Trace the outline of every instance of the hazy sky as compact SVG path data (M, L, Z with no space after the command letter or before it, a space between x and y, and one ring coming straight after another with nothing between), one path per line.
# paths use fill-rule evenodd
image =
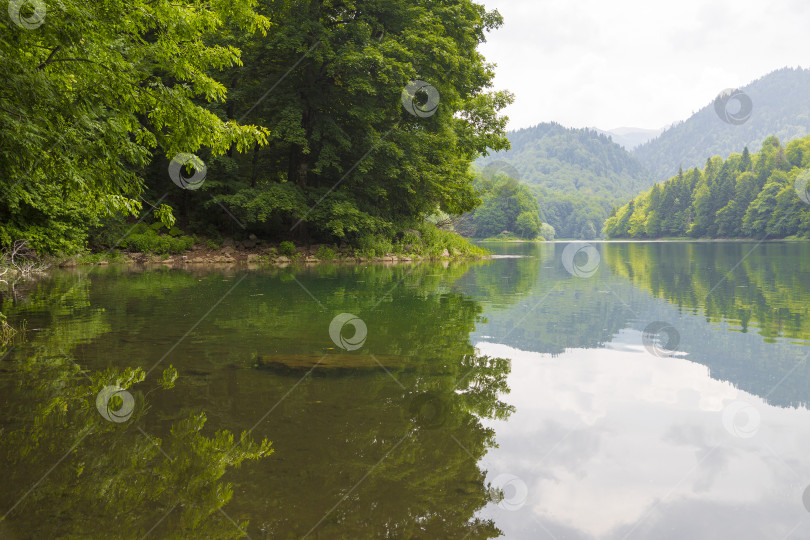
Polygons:
M711 101L723 89L742 86L779 67L810 67L810 1L804 0L542 0L481 0L490 9L498 9L506 21L503 27L491 33L481 50L489 61L497 64L496 88L512 90L517 100L507 111L512 130L552 120L573 128L593 126L608 129L624 126L658 128L686 118Z

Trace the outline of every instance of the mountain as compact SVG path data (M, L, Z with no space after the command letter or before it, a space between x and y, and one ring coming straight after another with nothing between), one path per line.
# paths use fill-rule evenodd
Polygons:
M672 126L656 138L636 148L632 153L658 182L676 175L680 166L685 170L695 166L703 167L708 158L717 155L725 157L747 146L751 152L757 152L766 138L773 135L785 142L810 134L810 70L785 68L773 72L740 89L740 99L729 99L725 108L716 106L717 99L700 110L687 120ZM726 119L721 119L721 115L726 115Z
M499 161L505 161L514 167L523 182L543 188L547 191L569 194L576 193L581 196L613 200L631 197L641 190L649 187L652 183L651 177L634 157L608 136L589 129L570 129L555 123L543 123L536 126L507 133L512 146L511 150L495 153L476 162L482 169Z
M667 128L653 129L649 129L629 127L622 127L609 130L603 130L594 127L593 130L611 137L613 141L629 151L631 151L637 147L653 139L661 134Z
M653 180L636 159L608 136L591 129L569 129L555 123L544 123L536 126L507 133L512 146L511 150L494 154L476 161L476 165L485 178L499 172L525 183L540 203L542 220L555 228L557 238L592 239L598 237L602 224L615 205L624 203L640 191L653 185Z

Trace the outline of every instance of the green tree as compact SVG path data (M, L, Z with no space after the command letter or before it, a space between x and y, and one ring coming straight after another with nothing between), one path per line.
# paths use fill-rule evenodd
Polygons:
M485 181L479 181L478 186L489 191L484 192L481 206L474 212L473 217L476 227L476 236L484 238L497 235L505 231L514 232L525 238L533 238L538 235L541 223L540 207L537 200L525 186L515 179L504 175L496 175L493 179Z
M646 236L650 238L656 238L660 236L663 229L663 221L662 217L663 211L663 199L661 185L655 184L651 190L649 211L644 226Z
M541 226L539 218L537 214L530 212L523 212L517 217L515 228L518 235L525 239L534 239L539 235Z
M750 153L748 146L745 146L740 163L740 172L747 172L751 170L752 166L752 161Z
M417 4L403 0L346 3L327 0L258 1L261 9L270 12L276 26L266 39L238 38L235 44L244 50L243 65L230 69L221 77L235 88L219 112L229 118L242 118L271 129L270 146L254 145L247 153L234 152L212 163L212 178L189 211L189 220L207 221L206 210L215 207L209 196L214 193L249 230L264 236L294 235L305 240L356 242L361 235L374 234L390 235L437 211L459 214L473 210L479 202L468 165L481 154L509 146L504 134L506 119L497 114L512 100L510 93L491 91L494 69L477 50L487 32L502 25L502 16L471 0ZM409 97L402 94L414 80L424 81L429 86ZM414 110L414 105L426 107L424 112Z
M556 236L556 232L553 226L547 223L542 223L540 230L540 236L544 238L545 240L549 241L553 241Z
M206 3L139 0L124 3L65 1L48 4L43 25L29 30L2 18L0 24L4 37L0 42L0 54L4 59L0 72L4 83L0 116L0 245L22 237L40 251L74 251L83 245L87 229L107 215L136 214L141 207L143 169L157 156L173 157L179 152L195 152L204 146L212 155L221 155L233 147L241 151L267 142L268 130L223 119L204 105L226 99L226 87L212 76L215 71L240 63L240 52L237 48L215 44L215 36L226 21L246 36L261 34L269 28L268 19L254 12L254 0ZM171 212L160 213L170 224ZM168 178L163 168L163 192Z

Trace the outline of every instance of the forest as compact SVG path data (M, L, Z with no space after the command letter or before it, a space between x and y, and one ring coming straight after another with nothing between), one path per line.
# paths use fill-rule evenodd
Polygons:
M708 157L716 155L725 157L747 146L751 149L759 148L768 136L776 136L782 141L788 141L807 135L810 131L810 94L806 91L810 83L810 70L786 67L772 72L739 89L751 100L751 108L744 122L735 124L722 121L718 116L713 103L708 103L686 120L673 125L656 138L634 149L631 153L651 174L655 181L664 180L676 174L681 167L688 169L702 165Z
M554 228L546 222L536 197L529 188L511 175L501 172L491 175L476 171L474 185L477 191L482 194L482 203L474 212L460 216L452 222L454 229L465 236L485 239L498 237L502 239L517 238L525 240L554 240L555 234Z
M592 198L575 193L567 194L519 181L515 170L510 173L501 171L493 175L476 169L474 186L481 195L482 203L475 211L450 220L455 230L466 237L535 240L551 241L560 238L594 239L599 236L602 224L610 211L611 203L605 200Z
M740 153L732 154L727 160L717 157L708 159L703 169L681 170L677 175L641 194L622 207L614 209L604 226L604 233L611 238L643 238L652 239L664 237L721 238L769 238L810 237L810 207L807 188L810 177L810 137L793 140L783 147L777 137L768 137L759 152L752 155L747 147Z
M499 13L471 0L410 2L395 0L365 2L282 0L189 1L139 0L121 3L65 1L48 5L46 14L24 6L18 24L2 20L3 89L0 116L0 242L5 247L22 238L39 253L58 254L113 248L139 222L140 240L205 237L217 242L228 236L354 245L375 240L388 241L436 212L458 214L471 211L480 203L469 164L488 151L506 149L505 118L498 113L513 100L509 92L492 90L494 70L478 50L487 32L503 24Z
M513 178L520 180L537 199L541 208L541 220L554 228L557 238L594 239L600 236L602 225L613 207L624 203L641 190L653 185L652 179L637 160L608 136L589 129L571 129L552 122L506 133L512 148L496 152L475 162L477 167L484 172L493 168L508 170Z
M509 132L508 136L511 146L509 150L499 151L477 162L484 168L497 160L510 162L518 172L522 181L561 193L575 193L592 198L614 200L619 197L631 196L653 184L649 174L639 162L623 148L612 141L610 137L590 129L576 129L566 128L556 123L543 123L532 127Z

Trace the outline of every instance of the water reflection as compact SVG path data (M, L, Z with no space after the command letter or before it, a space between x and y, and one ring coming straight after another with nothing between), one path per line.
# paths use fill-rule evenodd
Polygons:
M148 395L153 391L171 391L176 374L169 365L150 385L143 385L144 371L125 367L90 371L83 369L72 354L81 344L93 343L112 328L104 312L91 304L88 283L49 282L46 295L36 291L26 298L25 309L48 314L49 324L32 332L28 341L4 345L0 384L2 419L0 426L0 468L5 474L0 494L2 538L94 537L112 530L119 538L139 538L150 532L163 537L204 536L211 538L239 538L247 524L223 521L219 512L232 497L232 487L221 479L226 470L272 453L268 440L257 444L249 437L242 437L238 446L229 432L221 431L204 436L205 414L194 414L172 423L160 437L145 429L149 408ZM126 400L116 404L102 389L114 387ZM113 422L108 412L122 412Z
M810 253L805 243L665 243L635 244L604 244L604 258L612 273L625 278L656 296L685 309L700 310L711 322L729 321L743 333L753 329L771 344L781 337L810 340L810 322L808 301L810 297Z
M558 357L520 351L501 345L480 343L481 352L512 359L509 402L518 410L507 423L494 422L499 444L484 460L491 477L508 472L522 479L528 487L525 507L511 512L490 504L480 515L495 520L508 539L565 538L575 539L674 538L805 538L810 532L810 517L802 503L802 493L810 482L810 465L805 458L810 439L808 410L776 407L725 382L710 377L706 367L678 358L659 358L627 344L601 350L571 350ZM753 423L734 406L741 402L755 411ZM639 339L638 332L629 331L619 339L631 344Z
M746 538L808 536L810 519L801 501L810 477L803 450L809 446L810 373L806 361L809 248L799 244L740 244L597 244L601 264L592 277L573 277L561 260L564 244L511 245L500 248L505 254L524 256L472 264L245 269L109 269L60 274L2 301L12 324L27 320L27 339L0 361L0 470L11 471L0 490L3 537L92 536L114 529L123 537L157 536L239 537L243 528L253 538L497 538ZM96 410L95 397L105 384L129 388L135 398L134 416L123 423L108 422ZM228 458L225 430L273 441L273 455L255 445L240 467ZM677 349L653 355L642 331L661 320L679 333ZM162 372L171 364L180 372L174 388L161 390Z
M772 244L758 253L753 244L709 245L673 244L598 245L604 265L592 280L575 280L552 268L545 277L552 283L533 291L516 307L485 309L489 324L479 326L473 337L480 352L511 359L508 401L518 411L506 422L494 422L499 444L483 461L491 479L508 473L527 485L525 506L510 511L492 503L479 515L495 520L508 538L606 538L805 538L810 534L810 517L801 497L810 483L810 465L804 457L810 441L808 403L810 388L806 343L810 335L803 313L810 290L803 279L808 255L806 246ZM674 355L654 355L645 347L642 331L653 321L667 321L681 336Z
M537 282L529 291L515 291L513 304L482 298L487 324L477 326L473 339L501 343L522 350L559 355L570 349L602 348L613 342L623 329L631 328L641 333L651 322L662 321L673 326L679 336L678 352L684 356L709 368L712 377L733 382L737 386L781 406L799 406L810 402L810 367L805 360L810 351L804 347L810 339L810 327L805 313L810 302L809 274L810 247L803 244L699 243L597 244L603 262L597 274L591 279L574 278L561 266L563 244L511 247L544 262L542 267L536 262ZM531 262L518 260L528 270Z
M495 433L481 419L506 419L513 409L500 399L507 393L508 361L477 354L468 337L481 315L481 305L455 290L469 265L425 265L417 267L320 267L304 271L273 269L255 272L101 271L82 277L61 275L39 285L28 297L4 303L4 310L38 330L3 361L4 430L20 433L3 441L14 482L4 483L0 500L7 510L31 485L35 488L8 516L4 533L28 538L64 533L92 536L115 526L122 536L239 537L243 527L253 537L447 537L494 538L501 533L492 521L475 517L477 511L502 493L491 490L478 463L495 443ZM95 409L94 392L111 383L133 388L139 412L123 424L108 423ZM357 351L340 350L328 328L339 313L357 314L367 326L367 339ZM225 429L273 441L274 455L236 467L241 460L267 453L265 448L245 446L246 456L231 452ZM181 373L175 389L151 392L168 362ZM30 457L31 425L37 428L36 459ZM35 484L54 465L44 482Z

